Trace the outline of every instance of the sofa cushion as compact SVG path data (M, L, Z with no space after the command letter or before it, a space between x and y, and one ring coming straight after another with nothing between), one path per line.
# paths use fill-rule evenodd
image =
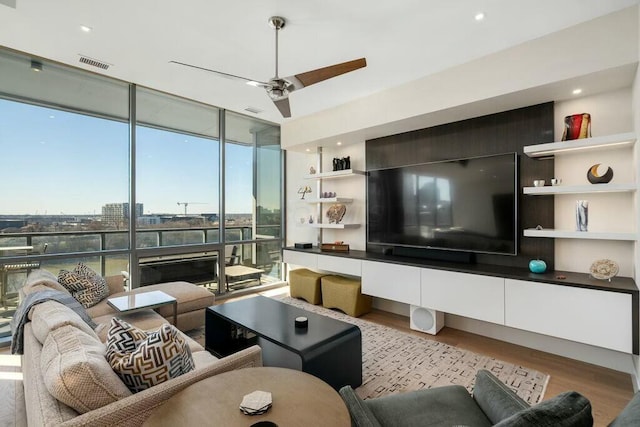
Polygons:
M105 357L105 346L96 338L71 325L65 325L51 331L45 340L42 350L41 359L42 376L46 387L52 396L80 413L84 413L102 407L132 394L112 370Z
M50 300L33 306L30 311L29 316L31 320L33 333L40 343L43 345L47 337L52 331L63 326L69 325L81 330L93 338L98 339L98 337L92 328L76 313L70 308L56 301Z
M109 288L105 279L83 263L78 263L73 272L65 270L61 270L58 276L58 282L64 286L85 308L91 307L106 298L109 294Z
M206 308L214 304L215 297L210 291L203 287L195 285L191 283L182 281L170 282L140 287L129 292L133 293L137 293L153 291L162 291L177 299L177 311L178 315L184 313ZM167 305L156 309L164 318L170 318L173 314L173 309L171 305Z
M169 324L163 324L157 331L146 333L114 317L110 327L107 340L107 358L112 368L129 388L133 392L141 391L193 370L195 366L192 355L186 342L181 333L173 326ZM147 337L142 339L143 334Z
M385 396L379 398L364 400L364 404L369 408L379 423L384 426L391 425L411 427L425 426L425 420L429 420L429 425L436 426L461 426L488 427L492 425L490 421L478 406L467 390L461 385L451 385L429 389L425 389Z
M41 290L52 289L68 293L69 291L58 282L55 275L47 270L43 269L36 269L29 274L21 290L26 295Z
M574 391L570 391L558 395L531 407L523 410L505 419L494 425L497 427L527 427L531 426L542 427L589 427L593 426L593 420L590 402L582 395Z
M106 298L91 307L86 309L87 313L94 319L102 316L111 314L112 315L118 313L118 311L112 307L107 302L108 298ZM126 291L118 294L110 295L109 298L113 296L120 296L127 295Z
M164 324L168 321L153 310L142 310L142 311L130 313L110 314L94 318L94 321L99 325L94 330L101 342L106 343L108 331L110 327L112 318L116 317L136 327L145 331L154 331L160 328ZM182 332L182 336L186 341L192 354L205 350L199 343Z
M94 322L98 324L98 326L95 331L101 341L106 343L108 331L111 326L111 322L113 318L117 318L126 322L142 330L147 331L156 330L162 326L162 325L168 321L153 310L149 309L135 312L125 313L113 313L100 316L93 318Z

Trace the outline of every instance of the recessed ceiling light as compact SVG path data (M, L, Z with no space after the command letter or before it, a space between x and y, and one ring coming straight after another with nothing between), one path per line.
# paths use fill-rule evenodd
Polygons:
M474 17L476 21L481 21L485 18L485 14L482 12L478 12Z
M306 150L306 152L310 152L311 151L308 147Z
M82 25L81 24L80 28L83 32L87 32L87 33L92 31L92 28L88 26Z
M575 89L571 92L575 95L579 95L578 94L582 93L582 89L581 88L577 88Z
M343 142L339 141L337 143L338 146L342 145L342 143Z

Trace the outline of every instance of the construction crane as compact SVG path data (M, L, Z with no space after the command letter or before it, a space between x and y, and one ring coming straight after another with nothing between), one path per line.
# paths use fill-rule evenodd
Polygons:
M205 204L207 203L197 202L177 202L177 205L183 205L184 207L184 216L187 216L187 209L188 205L193 204Z

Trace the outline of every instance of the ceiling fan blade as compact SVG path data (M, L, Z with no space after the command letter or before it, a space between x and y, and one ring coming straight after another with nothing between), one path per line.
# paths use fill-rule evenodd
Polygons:
M259 87L263 87L267 88L271 86L269 83L262 82L247 78L227 73L198 66L171 60L169 63L185 66L205 71L214 73L230 79L242 81L249 85Z
M291 113L289 101L288 97L282 97L284 98L272 99L274 103L282 115L283 117L287 118L291 117Z
M303 85L300 87L296 87L296 90L337 76L343 74L356 70L360 68L366 67L366 58L361 58L355 60L333 65L299 74L293 76Z

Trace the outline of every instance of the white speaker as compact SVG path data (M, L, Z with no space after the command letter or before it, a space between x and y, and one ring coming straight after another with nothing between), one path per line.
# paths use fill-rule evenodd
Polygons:
M445 313L428 308L411 305L410 308L410 328L419 331L435 335L444 327L444 314Z

